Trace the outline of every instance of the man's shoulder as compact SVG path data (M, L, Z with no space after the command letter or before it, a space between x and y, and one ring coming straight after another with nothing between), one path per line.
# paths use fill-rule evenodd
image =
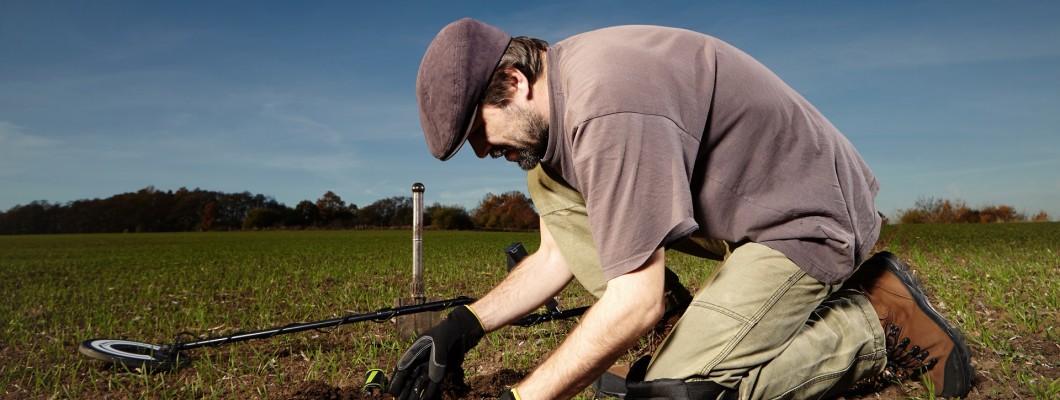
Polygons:
M562 46L574 43L589 42L599 45L611 43L622 44L647 35L656 36L690 37L694 38L716 40L712 37L702 33L680 28L650 25L622 25L602 28L575 35L561 41L555 45Z
M549 51L557 69L549 73L549 80L558 80L552 84L562 98L562 113L566 127L573 128L586 121L613 114L626 113L660 116L673 120L683 127L702 125L713 89L714 68L715 62L713 47L717 40L701 33L675 28L641 25L613 27L587 32L558 43Z

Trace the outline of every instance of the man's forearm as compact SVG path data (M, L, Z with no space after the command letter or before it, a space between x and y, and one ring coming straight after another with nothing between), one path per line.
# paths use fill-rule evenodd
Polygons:
M572 280L573 276L561 263L562 268L558 269L547 260L547 255L538 252L529 256L499 284L487 294L470 306L482 323L485 330L490 332L500 328L532 312L558 293Z
M527 257L499 284L485 296L469 306L482 323L486 332L491 332L512 322L532 312L558 293L572 280L573 276L555 242L543 221L541 221L541 242L537 251Z
M607 290L601 299L586 315L578 326L554 353L524 381L516 387L523 399L549 399L573 397L611 365L660 319L664 311L662 292L664 276L664 255L661 249L656 251L643 268L610 281Z

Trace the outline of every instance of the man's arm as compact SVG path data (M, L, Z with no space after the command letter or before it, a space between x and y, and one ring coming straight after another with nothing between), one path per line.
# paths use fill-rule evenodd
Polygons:
M611 365L660 319L664 312L663 295L665 263L664 249L658 248L641 268L610 280L604 294L585 316L577 327L553 354L516 388L521 397L526 400L543 399L572 398Z
M532 312L558 293L572 281L573 275L569 269L563 256L543 221L540 221L541 243L538 250L524 259L506 278L485 296L469 306L481 322L485 331L490 332L500 328Z

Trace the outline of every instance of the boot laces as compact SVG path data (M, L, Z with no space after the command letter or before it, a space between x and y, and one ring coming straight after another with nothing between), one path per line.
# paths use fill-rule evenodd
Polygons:
M889 322L886 334L887 364L886 369L894 375L903 375L914 376L931 369L937 364L938 358L927 359L930 355L929 351L923 350L916 344L909 348L910 340L908 337L901 337L901 328Z

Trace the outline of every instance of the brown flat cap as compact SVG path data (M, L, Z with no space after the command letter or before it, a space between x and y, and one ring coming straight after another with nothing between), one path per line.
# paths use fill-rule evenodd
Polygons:
M416 87L421 123L429 149L433 156L443 161L452 157L467 139L470 129L491 77L511 39L510 35L495 27L473 19L465 18L449 24L440 31L429 46L419 68Z

